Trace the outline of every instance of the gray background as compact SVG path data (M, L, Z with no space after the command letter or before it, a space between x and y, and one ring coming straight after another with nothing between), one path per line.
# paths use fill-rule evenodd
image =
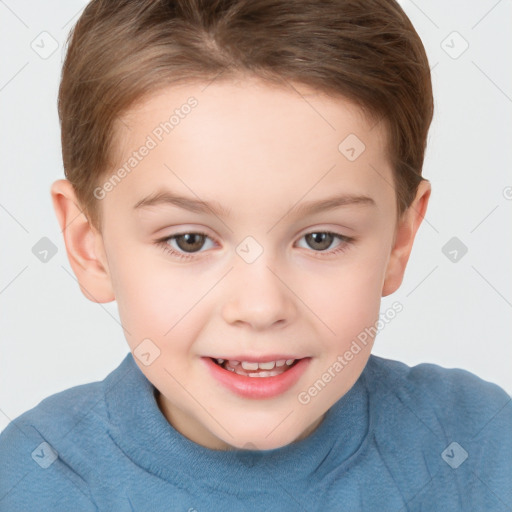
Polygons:
M395 301L400 301L404 309L378 335L373 353L414 365L425 361L468 370L512 392L512 324L511 215L512 201L511 150L512 132L511 0L400 1L423 40L432 69L436 111L428 142L424 176L431 181L433 191L425 221L419 231L401 289L381 302L383 312ZM66 36L87 2L75 0L47 1L0 0L0 75L1 149L0 225L2 242L0 274L1 339L0 354L0 430L12 419L54 393L79 384L103 379L121 360L129 350L119 323L116 303L95 304L83 297L67 259L63 238L52 207L50 191L51 182L63 177L56 100ZM44 236L56 246L56 254L43 263L32 251ZM468 251L462 255L462 243Z

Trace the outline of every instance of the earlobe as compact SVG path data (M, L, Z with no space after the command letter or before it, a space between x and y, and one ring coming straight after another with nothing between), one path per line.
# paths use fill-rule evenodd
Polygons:
M398 224L396 230L396 235L387 266L382 291L382 296L384 297L393 293L399 288L403 280L406 267L417 231L425 215L431 192L431 183L425 180L419 184L416 196L413 202L403 215Z
M54 182L51 187L51 193L53 205L64 239L68 259L79 284L81 290L87 299L99 303L105 303L115 300L105 252L101 235L97 230L92 227L79 205L73 186L68 180L62 179Z

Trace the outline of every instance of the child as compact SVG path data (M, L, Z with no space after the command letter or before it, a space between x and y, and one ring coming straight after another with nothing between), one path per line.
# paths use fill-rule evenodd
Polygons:
M74 387L49 397L10 423L0 437L0 511L15 511L440 511L504 511L512 508L512 403L505 391L465 371L424 364L413 367L370 354L379 322L380 300L399 289L418 228L426 212L431 187L421 174L433 104L429 65L421 40L399 5L392 0L92 0L76 23L67 52L59 93L65 180L56 181L50 190L71 265L85 296L98 304L116 300L130 353L103 381ZM401 303L395 303L386 314L397 315Z

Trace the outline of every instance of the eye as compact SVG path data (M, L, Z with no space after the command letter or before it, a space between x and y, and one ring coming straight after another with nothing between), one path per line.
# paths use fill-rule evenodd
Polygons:
M199 252L204 246L205 240L212 240L207 234L200 232L185 232L172 235L156 241L156 244L162 247L164 251L174 257L182 259L193 259L195 254ZM354 238L328 231L315 231L303 235L300 239L305 239L314 253L318 253L322 256L327 255L332 255L347 250L350 244L356 240ZM336 238L341 242L334 250L327 250ZM176 245L173 247L173 241Z
M345 236L340 234L328 231L316 231L305 234L301 238L305 239L307 244L317 252L323 253L330 255L335 254L339 252L344 251L348 248L349 244L353 242L354 238ZM341 242L334 250L326 251L331 245L336 238Z
M157 245L159 245L163 248L165 252L170 254L179 258L188 259L193 258L193 256L204 244L205 239L211 239L207 234L200 232L187 232L173 235L157 241ZM177 249L173 248L170 242L175 242L177 246Z

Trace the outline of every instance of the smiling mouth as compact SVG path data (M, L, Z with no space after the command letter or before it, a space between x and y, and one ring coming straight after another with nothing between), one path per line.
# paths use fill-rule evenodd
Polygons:
M242 376L255 377L271 377L280 375L296 365L301 359L280 360L262 363L251 362L219 359L210 358L216 365L226 370Z

